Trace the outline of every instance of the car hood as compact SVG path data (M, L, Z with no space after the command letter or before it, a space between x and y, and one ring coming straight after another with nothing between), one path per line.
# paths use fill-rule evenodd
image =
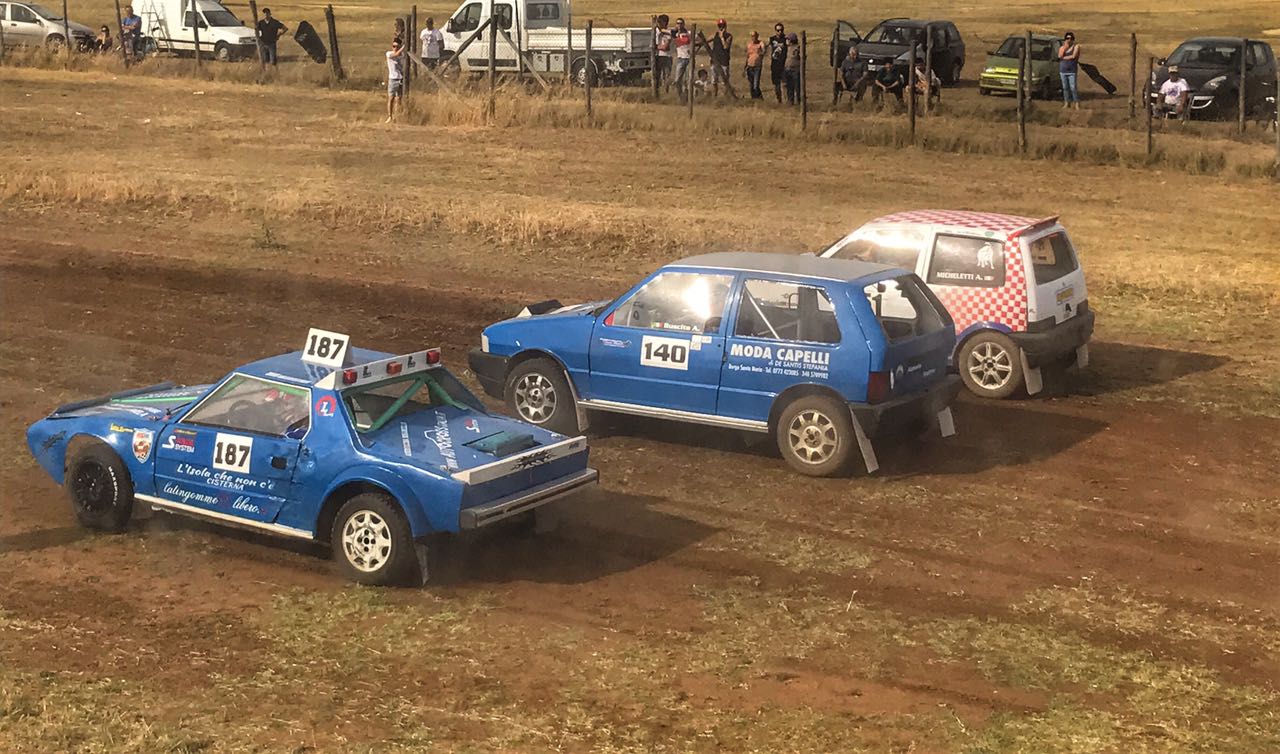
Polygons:
M70 32L74 35L75 34L94 36L96 33L92 27L72 21L68 24ZM57 27L62 27L62 21L58 21L56 22L50 22Z
M164 421L178 409L201 397L212 386L208 385L180 386L163 385L136 391L127 391L102 398L65 405L56 410L52 416L60 418L103 416L149 421Z
M904 53L909 52L909 45L905 44L891 44L863 42L856 45L860 57L869 57L878 58L891 57L895 58Z
M466 408L443 406L421 411L392 421L375 432L365 433L360 436L365 451L387 461L410 464L432 471L452 474L474 468L566 439L561 435L507 418Z
M1016 73L1020 66L1020 61L1014 57L995 55L988 55L986 61L986 70ZM1057 61L1047 60L1032 60L1031 64L1033 72L1043 71L1047 69L1056 69Z

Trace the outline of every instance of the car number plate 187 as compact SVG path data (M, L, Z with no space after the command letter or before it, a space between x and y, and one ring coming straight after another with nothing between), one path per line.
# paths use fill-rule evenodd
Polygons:
M1074 293L1074 286L1069 286L1058 291L1056 295L1056 303L1061 304L1070 300Z

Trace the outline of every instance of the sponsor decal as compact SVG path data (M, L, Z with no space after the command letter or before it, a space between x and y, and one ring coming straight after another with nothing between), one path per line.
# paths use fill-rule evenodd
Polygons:
M109 427L111 432L131 433L134 431L133 428L113 423Z
M546 450L543 450L528 454L518 459L515 465L516 470L522 470L532 468L543 464L551 460L551 452Z
M274 491L275 480L265 478L259 479L233 474L226 471L213 471L206 467L182 462L177 465L175 470L177 474L194 478L207 485L237 492L244 491L261 491L265 492Z
M162 445L162 449L173 450L184 453L190 454L195 452L195 439L187 434L180 434L176 431L167 437Z
M146 461L150 455L154 438L154 431L146 429L135 429L133 433L132 444L132 450L135 457L140 463Z
M273 371L267 371L264 376L276 378L280 380L297 384L306 384L306 380L295 376L287 375Z
M336 412L336 401L334 397L330 395L323 395L314 404L315 413L319 416L328 418L333 416Z
M212 494L190 489L175 483L166 483L162 490L165 496L188 505L194 503L213 508L226 506L232 510L252 515L262 516L262 509L246 495L238 495L233 498L225 493Z
M190 430L181 428L175 428L174 433L176 434L194 437L198 434L194 431Z
M446 418L441 412L436 412L436 426L434 430L425 430L424 434L437 448L444 460L447 469L456 471L459 467L453 446L453 442Z
M631 340L626 340L611 338L601 338L600 342L602 346L612 348L628 348L631 344Z
M464 422L464 426L466 430L478 433L480 433L480 427L477 421L473 418L467 418Z
M726 369L734 371L807 378L827 379L829 375L831 352L826 350L785 346L779 346L743 343L730 343Z
M406 422L401 422L400 425L401 435L404 455L408 456L412 456L412 448L410 440L408 425Z

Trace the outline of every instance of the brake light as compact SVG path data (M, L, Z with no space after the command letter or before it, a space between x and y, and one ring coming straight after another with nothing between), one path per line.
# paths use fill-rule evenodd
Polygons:
M429 365L435 365L441 363L441 353L439 348L427 350L425 353L426 363Z
M890 373L886 371L869 372L868 376L867 393L867 403L877 403L885 400L889 397L891 389L890 378Z
M352 369L343 370L343 385L349 385L354 384L358 378L358 374L356 370Z
M388 375L396 375L401 373L403 366L402 362L389 362L386 366L386 371Z

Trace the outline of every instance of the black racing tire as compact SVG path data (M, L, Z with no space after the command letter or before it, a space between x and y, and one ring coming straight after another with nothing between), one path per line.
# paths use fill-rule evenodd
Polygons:
M577 435L580 431L574 395L563 370L558 363L548 358L539 357L520 362L508 375L504 390L504 396L509 412L522 421L565 435Z
M780 414L774 433L779 451L790 467L801 474L818 477L835 476L846 472L857 441L850 411L846 404L824 395L802 396L788 404Z
M343 505L335 517L329 538L334 559L346 577L361 584L376 586L390 586L410 584L419 566L412 531L403 512L395 500L385 493L369 492L357 495Z
M956 367L966 387L974 394L984 398L1001 399L1010 397L1023 387L1025 378L1022 368L1020 350L1010 338L1000 332L986 331L974 335L965 342L956 361Z
M81 446L68 460L64 484L75 515L79 523L86 528L116 533L125 530L131 518L134 505L134 489L129 471L117 453L104 443L95 442Z

